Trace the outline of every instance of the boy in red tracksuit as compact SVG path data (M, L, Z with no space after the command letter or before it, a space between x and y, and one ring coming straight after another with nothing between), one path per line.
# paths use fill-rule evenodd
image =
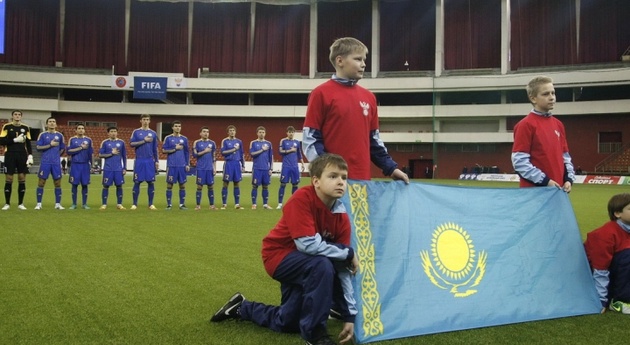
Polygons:
M613 196L608 203L608 210L610 221L598 228L587 234L587 238L584 245L588 259L592 269L595 285L604 309L608 306L610 310L630 314L630 193L624 193Z
M247 320L279 332L299 332L307 344L334 345L327 332L327 320L333 301L340 309L344 324L339 337L342 344L352 339L355 316L357 312L351 279L358 269L359 262L350 244L351 226L343 205L339 200L345 193L347 187L348 165L340 155L324 154L310 163L311 185L300 189L291 197L283 208L282 218L263 240L262 256L265 268L270 276L281 283L281 306L272 306L247 300L238 292L210 318L213 323L231 319Z

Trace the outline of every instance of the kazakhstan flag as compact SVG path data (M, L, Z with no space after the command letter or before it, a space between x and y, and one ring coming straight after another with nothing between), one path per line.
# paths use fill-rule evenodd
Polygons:
M360 271L355 278L355 289L359 312L355 324L355 336L360 343L465 329L587 314L599 313L601 306L594 285L576 221L568 196L557 188L492 189L444 186L417 183L350 181L348 191L342 200L349 212L353 230L352 245L358 254L361 265Z

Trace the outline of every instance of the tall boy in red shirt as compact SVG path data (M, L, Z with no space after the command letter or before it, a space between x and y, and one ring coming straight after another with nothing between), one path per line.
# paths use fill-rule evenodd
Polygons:
M514 169L520 175L520 187L553 186L563 189L568 194L571 190L571 186L575 178L574 171L563 125L557 118L553 117L550 111L554 108L556 100L555 89L551 78L543 76L532 78L527 86L528 97L534 108L527 116L516 124L514 128L514 140L511 158Z
M309 162L325 153L339 154L348 162L350 179L363 180L371 180L370 161L379 167L386 176L409 182L408 176L397 167L397 163L393 161L379 136L379 124L376 97L373 93L357 84L363 76L368 49L361 41L350 37L336 39L330 48L329 58L336 71L330 80L316 87L309 96L306 117L303 127L303 151Z

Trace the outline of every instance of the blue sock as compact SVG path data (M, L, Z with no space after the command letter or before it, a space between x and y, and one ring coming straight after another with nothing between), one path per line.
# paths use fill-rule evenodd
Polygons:
M56 203L60 203L61 201L62 189L60 188L55 188L54 192L55 194L55 201Z
M180 189L179 191L179 195L180 205L184 205L185 203L186 192L185 189Z
M235 204L240 204L240 187L234 187L234 192Z
M167 206L173 205L172 204L172 189L167 189L166 192L166 196Z
M107 201L109 192L108 188L106 188L104 187L102 191L102 205L107 205Z
M154 183L150 182L148 182L148 195L149 205L153 205L154 196L155 192L155 188Z
M78 185L72 184L71 191L72 204L75 205L77 204L77 199Z
M37 187L36 190L36 195L37 203L41 203L42 201L43 194L44 192L44 188L42 187Z
M122 204L123 194L123 192L122 185L118 186L116 186L117 204Z

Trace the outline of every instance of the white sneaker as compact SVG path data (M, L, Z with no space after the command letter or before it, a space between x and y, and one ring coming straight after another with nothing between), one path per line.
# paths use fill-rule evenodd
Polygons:
M58 210L63 210L66 209L62 206L60 205L62 204L57 203L54 208Z
M10 205L9 204L5 204L2 208L3 211L9 210L10 209Z
M136 210L137 208L137 206L136 205L132 205L130 208L130 210Z
M37 203L34 209L35 210L41 210L42 208L42 207L41 203Z
M282 209L282 203L278 204L279 205L275 208L279 210Z
M273 208L268 205L268 204L264 204L263 207L263 209L271 209Z
M21 210L27 210L27 209L23 204L19 204L21 205L18 205L18 209Z

